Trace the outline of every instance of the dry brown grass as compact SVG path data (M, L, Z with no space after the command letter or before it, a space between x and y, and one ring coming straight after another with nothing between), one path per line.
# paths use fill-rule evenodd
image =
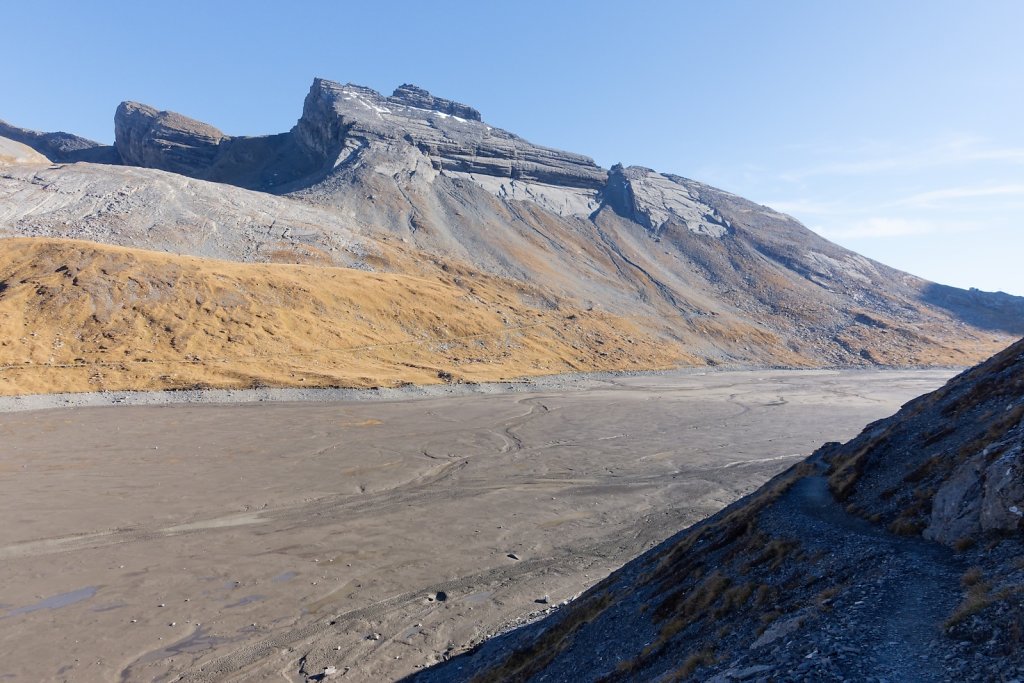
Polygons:
M976 582L970 585L963 599L946 621L944 627L949 628L988 607L994 601L989 592L990 586L985 582L981 581L979 576Z
M559 372L661 367L700 361L647 336L626 319L567 306L540 309L523 304L518 285L491 277L434 279L315 266L234 263L120 248L73 240L5 239L0 245L0 395L130 389L346 386L361 387L449 381L486 381Z
M973 547L977 542L975 538L967 536L957 539L953 544L953 548L958 552L963 552Z
M909 537L919 535L923 532L927 525L923 520L913 519L905 517L900 517L890 523L888 527L889 531L896 535Z
M835 459L830 469L828 480L830 489L839 501L845 502L852 493L854 487L859 480L870 453L874 450L884 448L893 427L891 426L875 438L868 439L853 452Z
M672 672L670 680L675 681L681 681L686 679L693 675L700 667L707 666L715 663L714 649L709 648L695 653L690 654L680 667Z
M718 572L713 572L691 590L679 593L680 600L669 599L662 605L661 610L670 611L671 616L662 626L659 637L659 643L665 642L684 629L707 615L710 607L721 598L731 583L730 579Z
M819 592L815 600L818 607L823 610L831 610L831 601L843 591L847 584L828 587Z
M605 591L576 602L567 617L544 634L544 638L530 646L512 653L507 659L473 677L471 683L489 683L493 681L502 681L525 680L536 673L541 671L562 652L570 647L579 629L592 620L596 619L611 603L612 599L610 592Z

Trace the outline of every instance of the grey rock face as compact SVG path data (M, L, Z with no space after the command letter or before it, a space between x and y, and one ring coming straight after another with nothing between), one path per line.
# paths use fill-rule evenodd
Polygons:
M351 84L344 85L316 78L306 99L302 117L297 126L298 137L304 144L327 155L337 150L348 150L338 162L367 147L411 145L429 157L435 169L596 190L603 188L608 174L588 157L534 145L510 133L484 124L475 110L450 101L437 98L414 86L401 86L393 97L387 98L371 89Z
M647 168L632 166L624 169L620 164L611 168L605 196L608 203L618 214L642 225L657 236L669 223L684 227L694 233L717 237L727 234L731 227L728 221L713 207L701 201L699 194L687 186L688 180L675 176L661 174Z
M1019 440L993 462L987 463L990 448L964 462L936 493L930 523L923 536L948 544L963 538L973 537L982 532L1014 532L1021 528L1024 517L1024 465L1023 446Z
M469 120L482 121L481 115L479 111L467 105L450 100L433 96L426 90L411 84L404 84L395 89L390 98L406 105L439 112Z
M168 171L196 178L231 184L250 189L269 191L316 173L323 163L324 155L299 145L295 133L250 137L231 137L212 126L173 112L159 111L152 107L134 102L122 102L115 113L115 146L125 164Z
M961 465L936 493L930 525L923 534L927 538L950 544L958 539L975 535L980 529L980 513L982 497L982 467L977 458L972 458Z
M320 170L329 170L378 149L408 147L428 156L435 169L595 190L603 188L608 174L587 157L534 145L510 133L483 124L476 109L432 95L416 86L403 85L389 98L366 87L315 79L304 103L302 116L290 133L254 138L231 138L212 126L169 112L130 102L122 103L115 116L116 145L125 163L175 172L194 177L265 190L295 189L295 182ZM232 155L238 160L246 159L247 165L231 162Z
M185 175L192 175L210 167L218 155L220 142L226 137L222 132L212 126L173 112L159 111L152 107L134 102L121 102L115 114L115 145L123 161L127 164L176 172Z

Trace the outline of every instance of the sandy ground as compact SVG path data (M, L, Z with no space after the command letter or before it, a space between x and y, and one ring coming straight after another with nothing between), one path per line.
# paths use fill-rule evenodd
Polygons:
M0 490L5 522L0 528L0 681L305 680L334 665L345 680L371 681L397 679L546 608L575 595L651 545L752 490L826 440L850 439L867 422L890 414L902 403L941 384L954 371L749 371L604 378L580 388L400 400L82 407L0 413Z

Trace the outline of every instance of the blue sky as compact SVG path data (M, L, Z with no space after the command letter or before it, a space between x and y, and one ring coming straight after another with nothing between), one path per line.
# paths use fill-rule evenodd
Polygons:
M1024 38L1024 1L694 2L332 2L36 2L5 3L5 66L0 73L0 118L25 127L73 132L111 142L114 107L130 98L206 120L231 134L263 134L291 128L313 76L360 83L387 92L405 81L478 107L487 121L539 143L588 154L602 164L638 164L702 180L790 213L826 237L889 264L942 283L1024 294Z

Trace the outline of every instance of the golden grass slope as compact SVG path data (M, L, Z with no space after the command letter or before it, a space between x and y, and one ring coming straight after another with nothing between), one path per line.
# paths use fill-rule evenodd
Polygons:
M700 361L649 337L624 319L561 305L545 310L523 304L521 285L486 277L454 281L315 266L223 262L70 240L17 238L0 240L0 395L103 390L275 386L300 387L345 386L361 387L451 381L484 381L560 372L662 367Z

